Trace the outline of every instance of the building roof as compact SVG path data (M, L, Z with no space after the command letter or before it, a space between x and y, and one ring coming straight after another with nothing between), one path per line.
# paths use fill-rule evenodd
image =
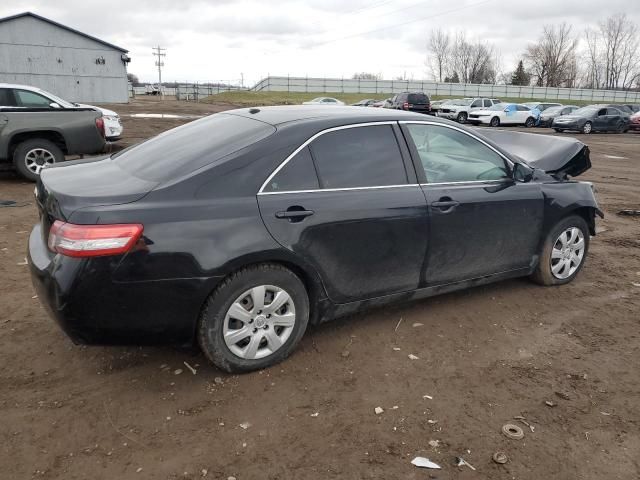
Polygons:
M25 12L2 18L0 18L0 24L5 22L24 17L32 17L37 19L48 23L76 34L97 42L102 44L108 47L118 50L124 53L128 53L128 50L117 46L92 36L69 27L54 21L31 12Z

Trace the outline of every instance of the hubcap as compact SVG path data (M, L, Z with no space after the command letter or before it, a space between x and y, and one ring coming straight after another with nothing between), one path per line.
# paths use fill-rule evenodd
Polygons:
M43 148L35 148L27 152L25 156L25 164L26 168L37 175L39 175L41 171L45 166L55 164L55 158L53 154L49 151Z
M223 337L226 345L233 354L244 359L259 359L271 355L283 346L291 335L296 320L294 303L289 294L281 288L271 285L261 285L248 290L241 294L232 304L225 316L223 328Z
M576 227L570 227L562 232L556 241L553 247L551 257L551 270L554 277L561 279L565 279L574 274L582 262L584 255L585 240L582 231Z
M586 123L584 127L584 132L586 133L590 133L592 128L591 124L590 123Z

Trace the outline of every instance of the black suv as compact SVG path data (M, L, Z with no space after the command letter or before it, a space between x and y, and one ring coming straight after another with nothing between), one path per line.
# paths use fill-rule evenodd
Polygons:
M391 103L388 108L410 111L414 112L431 114L431 105L429 96L423 92L404 92L394 96L391 101Z

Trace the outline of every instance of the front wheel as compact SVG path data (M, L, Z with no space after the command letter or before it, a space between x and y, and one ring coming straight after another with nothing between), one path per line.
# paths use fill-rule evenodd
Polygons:
M305 332L309 317L309 299L303 283L293 272L281 266L273 264L262 264L243 269L229 276L208 299L201 315L198 332L198 340L203 353L214 365L228 372L245 372L265 368L284 360L293 350Z
M493 127L497 127L500 125L500 121L499 117L493 117L490 121L490 126Z
M64 154L60 148L55 144L48 140L40 138L33 138L25 141L19 144L14 151L13 158L14 166L21 175L27 179L33 181L37 181L43 168L54 164L64 160Z
M530 128L535 126L535 119L532 117L530 117L526 119L525 123L525 127Z
M467 120L467 113L465 112L461 112L457 115L456 120L459 123L465 123Z
M572 215L557 223L549 232L544 243L537 267L531 277L535 282L545 286L565 284L573 280L584 265L589 245L589 231L585 220L577 215Z
M588 121L587 121L582 128L582 133L587 134L588 134L592 133L593 129L592 123Z
M558 133L564 132L563 131L563 130L559 128L554 128L554 130Z

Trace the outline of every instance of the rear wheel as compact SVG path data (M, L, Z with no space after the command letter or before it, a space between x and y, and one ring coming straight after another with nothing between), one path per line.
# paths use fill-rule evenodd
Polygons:
M528 117L525 122L525 127L530 128L534 126L535 126L535 119L532 117Z
M467 120L467 113L465 112L461 112L457 115L456 120L459 123L465 123Z
M35 138L20 143L15 149L13 157L14 166L22 176L32 181L37 181L40 175L41 170L46 167L64 160L64 154L58 146L52 142L45 139Z
M593 129L592 124L591 122L587 121L584 125L581 130L583 134L588 134L592 133Z
M265 368L283 360L291 353L305 332L309 316L309 299L304 285L298 277L289 270L281 266L272 264L263 264L240 270L226 279L209 298L201 315L198 333L198 341L206 357L216 366L229 372L243 372Z
M499 117L493 117L490 121L490 126L493 127L497 127L500 125L500 121Z
M572 281L584 265L589 245L589 231L585 220L577 215L572 215L562 220L552 228L545 240L536 270L532 273L532 278L535 282L545 286L556 285L561 285Z
M559 133L563 132L563 130L559 128L554 128L555 131Z

